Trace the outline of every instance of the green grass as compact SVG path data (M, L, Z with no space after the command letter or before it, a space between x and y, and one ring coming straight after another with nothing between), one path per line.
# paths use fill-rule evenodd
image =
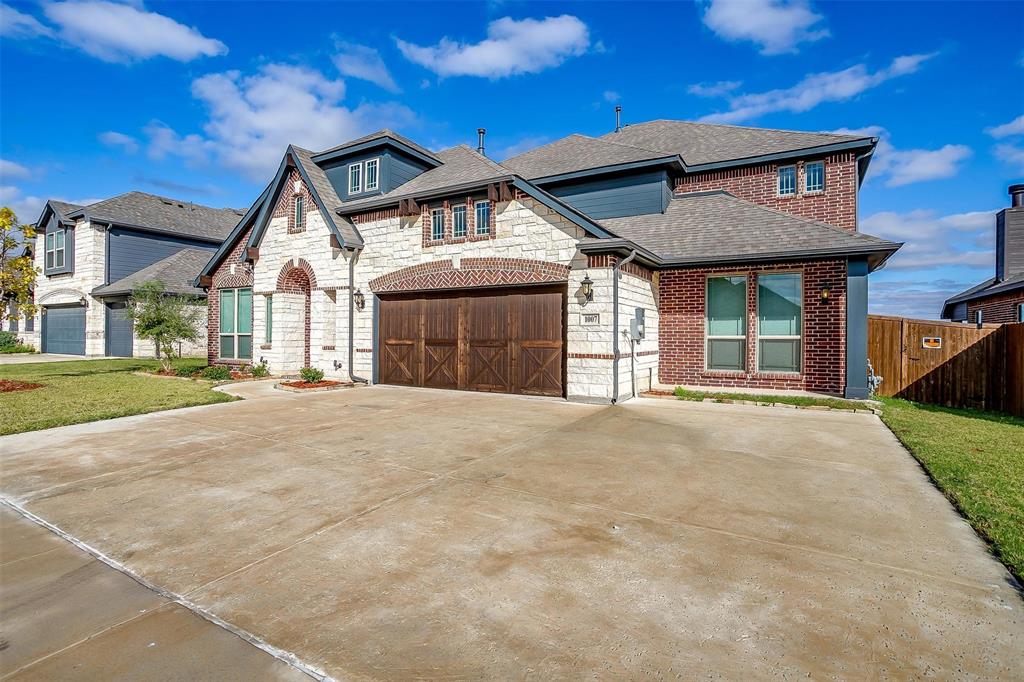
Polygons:
M0 394L0 435L16 433L190 406L232 401L237 398L212 390L212 382L141 376L133 373L140 370L155 369L158 365L157 360L137 359L121 359L39 363L0 366L0 379L18 380L43 384L43 388ZM207 365L203 359L184 359L175 361L175 367L194 365L197 369Z
M918 404L899 399L883 398L882 419L925 469L945 495L961 512L978 533L992 546L994 552L1018 579L1024 581L1024 419L999 414Z
M692 390L676 387L673 394L681 400L700 401L707 399L726 401L751 401L802 406L820 406L843 409L867 409L871 407L862 402L846 400L838 398L823 398L804 396L766 395Z
M10 354L31 353L35 353L36 349L32 346L19 343L13 345L0 348L0 354Z

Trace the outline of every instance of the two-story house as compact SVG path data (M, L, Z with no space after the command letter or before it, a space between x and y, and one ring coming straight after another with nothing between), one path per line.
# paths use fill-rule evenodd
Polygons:
M498 163L485 156L483 129L477 150L464 145L433 152L387 129L318 153L289 146L274 178L195 281L209 292L209 360L221 363L266 362L274 373L311 365L343 378L402 385L560 396L577 400L617 402L655 384L799 389L866 398L867 276L901 246L857 231L857 194L877 138L784 131L663 120L625 127L599 137L572 135Z
M43 352L97 356L141 356L154 354L153 343L138 339L124 313L127 298L141 283L155 279L161 280L170 294L202 296L203 292L193 286L193 280L240 219L242 212L231 209L217 209L140 192L129 192L84 207L48 200L36 225L37 229L34 257L38 273L33 296L38 309L34 317L21 320L20 337ZM206 344L204 329L201 342L181 349L185 354L203 354Z
M997 212L995 224L996 246L994 276L946 300L940 317L958 322L985 323L1007 323L1024 322L1024 184L1015 184L1008 187L1012 205Z

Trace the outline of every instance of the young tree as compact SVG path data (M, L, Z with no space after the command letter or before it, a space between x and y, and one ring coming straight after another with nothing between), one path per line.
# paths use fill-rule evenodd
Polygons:
M156 355L160 360L164 371L171 371L171 361L175 356L175 345L181 342L198 340L200 333L200 323L204 314L199 305L200 301L194 297L167 294L163 283L158 280L151 280L138 287L128 301L125 316L133 322L135 334L144 339L152 340L156 347Z
M22 255L25 246L31 244L36 234L34 227L30 225L21 225L13 211L7 207L1 207L0 212L0 325L9 317L9 301L13 301L19 316L35 315L36 307L33 302L33 289L37 272L31 256Z

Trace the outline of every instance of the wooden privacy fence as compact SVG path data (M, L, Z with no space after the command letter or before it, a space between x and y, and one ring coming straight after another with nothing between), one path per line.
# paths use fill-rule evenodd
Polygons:
M886 316L870 315L868 323L868 357L876 374L883 378L877 393L883 396L894 396L924 403L1004 412L1024 417L1024 323L974 325Z

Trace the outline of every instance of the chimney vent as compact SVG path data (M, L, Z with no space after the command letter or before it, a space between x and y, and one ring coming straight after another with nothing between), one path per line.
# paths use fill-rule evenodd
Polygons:
M477 129L478 137L478 146L477 150L481 155L485 155L485 146L484 141L486 133L486 129L481 127Z
M615 128L614 132L618 133L621 129L621 113L622 109L621 105L615 105Z
M1016 184L1009 186L1008 191L1011 197L1011 208L1019 208L1024 207L1024 184Z

